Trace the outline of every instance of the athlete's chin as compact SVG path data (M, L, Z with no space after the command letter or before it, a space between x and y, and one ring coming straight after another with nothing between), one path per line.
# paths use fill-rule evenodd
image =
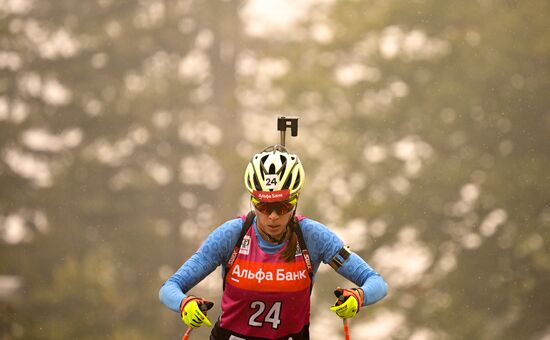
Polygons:
M281 233L282 233L283 229L282 226L278 225L267 225L267 230L269 234L273 236L273 235L277 235Z

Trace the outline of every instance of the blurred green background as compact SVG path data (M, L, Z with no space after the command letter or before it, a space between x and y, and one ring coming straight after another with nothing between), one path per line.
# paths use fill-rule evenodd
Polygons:
M219 224L250 209L241 177L250 155L277 141L276 116L300 116L299 138L287 138L287 147L302 158L307 177L299 211L333 229L388 280L389 296L377 305L364 309L351 323L352 339L509 339L550 340L550 3L546 0L412 0L331 0L225 0L0 0L0 339L179 339L185 329L177 315L158 303L158 288ZM340 321L328 310L335 285L350 285L323 264L313 294L311 339L343 339ZM192 292L217 302L211 317L219 316L220 274L216 271ZM207 339L208 330L199 330L193 337Z

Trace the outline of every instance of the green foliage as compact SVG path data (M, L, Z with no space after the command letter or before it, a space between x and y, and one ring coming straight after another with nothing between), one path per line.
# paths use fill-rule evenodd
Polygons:
M407 338L423 327L428 327L437 337L491 339L535 337L548 331L547 307L550 296L539 290L548 285L548 267L544 267L548 257L548 176L544 173L549 164L548 151L548 64L550 52L547 45L550 27L541 13L549 6L546 2L473 1L456 3L436 1L409 2L385 1L343 1L334 5L328 23L335 33L331 42L323 45L296 42L290 61L291 71L279 82L282 89L292 84L292 97L284 106L313 111L302 99L311 92L320 94L317 110L334 116L306 121L312 131L322 130L327 121L331 121L332 138L326 140L327 133L315 141L322 146L323 154L312 153L310 157L322 164L312 170L320 176L338 176L350 199L336 199L335 191L327 195L325 183L316 187L318 196L329 196L327 205L317 206L317 213L327 212L326 220L336 215L335 224L343 225L357 218L367 220L367 234L371 237L368 223L383 221L387 228L373 246L361 251L389 279L391 295L384 307L406 315L406 322L394 333L393 338ZM391 274L392 265L383 262L389 245L403 246L401 230L413 228L415 237L407 240L429 249L433 257L429 265L415 281L402 284ZM307 68L302 68L304 55L315 56ZM348 68L347 79L339 79L339 69ZM353 172L365 177L360 181L352 179ZM408 155L400 155L399 148L409 148ZM339 164L339 170L324 164Z
M23 11L2 10L4 26L2 48L17 56L21 63L1 70L5 75L2 85L9 90L1 99L7 106L7 116L0 121L2 154L0 180L2 184L0 216L23 216L24 239L2 246L2 267L4 273L22 277L23 287L19 290L20 300L3 302L16 308L6 317L17 328L11 336L37 339L104 338L166 338L183 330L176 322L164 327L150 325L163 325L163 308L158 302L158 289L167 274L160 275L160 268L176 268L200 240L180 238L180 227L186 219L198 225L197 213L180 205L182 192L188 192L197 201L196 206L215 200L211 190L198 183L185 184L181 160L207 148L183 139L181 125L195 125L206 108L193 102L192 93L198 86L193 79L182 76L179 70L181 60L190 52L199 31L205 27L194 3L190 8L181 3L153 1L135 2L88 1L82 4L72 1L35 2ZM18 167L22 157L41 161L25 173ZM29 136L37 133L54 137L29 143Z

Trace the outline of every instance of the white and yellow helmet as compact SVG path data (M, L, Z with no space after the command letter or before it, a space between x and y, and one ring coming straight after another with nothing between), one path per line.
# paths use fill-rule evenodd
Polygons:
M268 202L283 201L297 197L304 184L305 176L303 167L297 155L291 154L281 145L273 145L254 155L247 166L244 177L245 186L252 196L261 201Z

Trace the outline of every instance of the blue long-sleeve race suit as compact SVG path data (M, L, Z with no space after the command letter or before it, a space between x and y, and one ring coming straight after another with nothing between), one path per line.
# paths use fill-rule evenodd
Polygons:
M186 293L212 272L219 266L227 263L238 238L244 223L240 217L226 222L213 231L199 248L162 286L159 293L159 297L162 303L175 312L179 312L181 301L186 297ZM316 273L321 262L328 264L343 246L343 242L331 231L321 223L306 218L299 223L310 255L314 273ZM363 305L370 305L382 299L387 293L387 285L383 278L375 271L360 257L352 253L337 271L341 275L363 289L364 293ZM259 233L254 218L253 227L261 249L268 253L274 253L280 250L285 244L272 244L265 241ZM226 274L222 270L222 275Z

